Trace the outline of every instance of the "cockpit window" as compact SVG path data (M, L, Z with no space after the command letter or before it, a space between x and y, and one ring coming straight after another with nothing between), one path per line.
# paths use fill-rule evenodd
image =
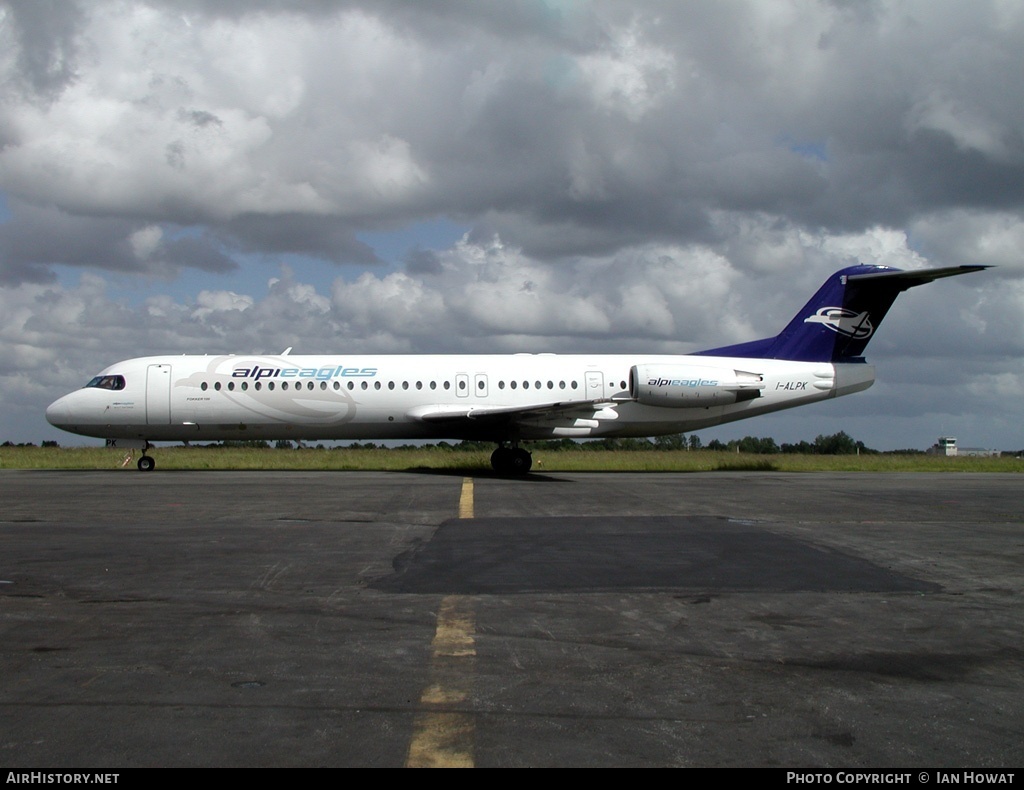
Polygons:
M104 376L98 376L92 379L86 386L87 388L91 387L112 390L123 390L125 387L125 380L123 376L119 375L108 375Z

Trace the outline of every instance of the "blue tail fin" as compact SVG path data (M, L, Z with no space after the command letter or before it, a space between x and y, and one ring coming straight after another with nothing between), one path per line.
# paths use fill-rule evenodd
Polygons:
M862 361L865 348L899 293L913 287L941 278L983 270L988 266L962 266L927 270L907 271L881 266L859 265L846 268L833 274L778 336L700 352L696 355L764 358L799 361L844 362Z

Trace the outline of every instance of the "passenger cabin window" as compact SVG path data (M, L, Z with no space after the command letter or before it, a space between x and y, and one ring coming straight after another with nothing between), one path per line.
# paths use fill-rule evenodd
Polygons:
M95 376L86 386L86 388L98 388L112 390L123 390L125 387L125 380L123 376L117 375L107 375L105 376Z

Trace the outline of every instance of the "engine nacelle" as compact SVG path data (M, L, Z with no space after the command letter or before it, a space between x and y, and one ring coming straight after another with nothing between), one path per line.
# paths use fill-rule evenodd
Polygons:
M630 394L633 399L644 405L674 408L694 408L729 405L760 397L760 390L764 388L762 376L749 372L701 366L654 364L632 366L630 373Z

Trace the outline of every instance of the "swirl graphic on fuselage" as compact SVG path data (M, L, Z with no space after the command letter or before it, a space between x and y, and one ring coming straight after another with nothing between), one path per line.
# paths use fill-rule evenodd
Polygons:
M358 405L351 392L340 384L350 369L339 366L299 367L295 365L296 359L266 356L221 356L211 358L206 369L177 380L174 386L200 390L210 397L221 396L233 405L269 422L315 423L327 427L344 424L355 419ZM219 419L214 406L211 418Z

